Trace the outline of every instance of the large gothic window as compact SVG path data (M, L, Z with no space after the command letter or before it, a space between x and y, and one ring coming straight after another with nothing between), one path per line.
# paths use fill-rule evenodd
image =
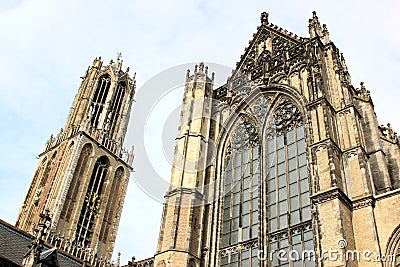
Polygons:
M98 127L101 113L102 114L111 83L111 79L109 75L104 75L99 78L97 82L97 86L91 102L88 114L88 118L90 118L90 126L94 129Z
M95 164L92 173L86 193L84 205L83 205L78 222L76 235L78 243L85 246L89 244L93 233L93 229L95 218L99 211L102 199L102 195L101 197L103 187L107 173L109 162L107 157L103 156L98 159Z
M224 184L224 192L222 218L222 223L220 259L220 266L232 266L230 267L242 266L251 267L258 266L257 253L258 221L258 195L259 173L259 140L255 128L243 117L235 128L232 135L225 160L226 164ZM238 250L239 245L243 248Z
M314 250L311 217L310 195L306 151L306 145L301 115L295 105L283 98L280 102L273 115L273 118L268 129L266 148L266 186L267 224L266 237L268 249L268 255L266 257L273 266L315 266L315 259L312 253ZM308 256L307 252L311 252L311 257ZM303 255L309 257L305 259Z

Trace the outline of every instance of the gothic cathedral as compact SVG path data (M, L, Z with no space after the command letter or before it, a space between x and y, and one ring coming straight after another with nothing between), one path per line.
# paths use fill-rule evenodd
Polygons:
M268 13L262 13L261 24L233 73L224 86L213 90L213 75L209 76L207 67L202 64L196 66L193 75L187 75L170 185L165 201L157 250L152 265L157 266L218 266L222 267L295 266L400 266L400 152L397 134L388 126L378 124L370 94L362 83L359 88L353 87L344 58L331 40L326 25L321 25L315 12L309 22L309 38L301 38L268 22ZM144 261L136 266L146 266Z
M202 62L187 74L169 189L166 193L158 242L155 255L148 259L130 262L129 266L211 267L320 266L400 266L400 145L397 135L390 126L379 125L370 94L362 82L358 88L353 86L343 55L331 40L326 25L321 25L315 12L309 22L309 37L300 37L269 22L265 11L261 16L261 23L225 86L213 89L214 76ZM86 73L72 106L66 125L56 137L51 137L39 157L39 163L17 221L17 227L29 232L37 223L41 212L48 209L52 215L48 240L61 235L75 244L79 244L107 257L111 255L132 162L132 153L122 149L136 82L122 69L120 58L104 67L100 59L96 59ZM77 256L76 247L67 247L67 251Z
M46 241L80 258L88 253L109 259L112 254L121 212L130 174L133 154L122 147L128 125L135 88L135 78L129 77L129 67L126 71L122 70L122 60L118 57L116 62L111 61L109 65L104 67L100 57L95 59L92 65L86 72L80 87L75 97L65 125L55 137L51 136L45 145L44 151L39 155L39 163L33 177L27 194L21 208L15 226L27 232L32 232L38 225L40 218L46 212L51 214L51 221Z

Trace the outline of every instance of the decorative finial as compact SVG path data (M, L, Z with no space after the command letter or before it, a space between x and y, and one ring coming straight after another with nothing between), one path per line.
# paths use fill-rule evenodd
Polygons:
M122 52L120 51L118 52L117 53L117 60L120 60L122 57Z
M268 23L268 18L269 14L266 12L262 12L261 15L261 22L263 25L267 25Z
M199 71L202 72L204 71L204 64L205 63L201 62L199 67Z

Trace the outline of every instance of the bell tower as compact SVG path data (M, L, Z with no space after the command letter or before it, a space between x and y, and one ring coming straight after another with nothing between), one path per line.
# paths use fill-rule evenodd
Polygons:
M25 231L30 232L37 226L40 214L48 210L51 216L50 230L47 234L46 241L55 245L80 258L86 257L89 253L92 257L107 259L111 257L130 174L133 157L133 149L129 151L122 147L126 133L135 90L135 75L129 77L129 67L122 71L122 61L120 53L116 60L111 60L108 65L104 65L100 57L95 59L82 78L82 82L74 99L65 125L56 136L51 135L44 148L43 152L38 155L39 161L24 201L17 217L16 226Z

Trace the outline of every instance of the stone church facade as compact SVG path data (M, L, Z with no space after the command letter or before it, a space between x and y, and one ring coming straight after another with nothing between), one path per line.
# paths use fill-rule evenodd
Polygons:
M309 22L309 37L300 37L269 22L267 13L262 13L260 25L226 84L214 90L214 76L203 63L195 67L194 73L187 73L170 186L166 194L156 254L149 259L129 262L128 266L181 266L196 267L205 266L238 267L273 266L400 266L400 153L398 137L391 127L378 124L371 96L363 83L357 88L353 86L343 55L330 39L327 27L320 24L315 12ZM106 66L97 58L88 70L72 106L66 125L56 137L51 137L47 143L19 214L16 227L29 232L38 222L43 211L48 209L52 217L47 241L79 257L76 243L108 259L111 255L132 163L133 155L122 148L130 112L136 81L121 69L120 58ZM60 235L66 247L59 246Z
M330 39L326 25L321 25L315 12L309 22L309 37L301 38L268 22L268 13L262 13L261 23L225 86L213 89L213 77L202 63L187 76L171 178L171 185L166 195L158 244L153 266L219 266L223 267L286 266L400 266L399 252L400 232L400 154L398 138L389 125L383 126L378 124L370 94L363 83L357 88L353 87L344 57Z

